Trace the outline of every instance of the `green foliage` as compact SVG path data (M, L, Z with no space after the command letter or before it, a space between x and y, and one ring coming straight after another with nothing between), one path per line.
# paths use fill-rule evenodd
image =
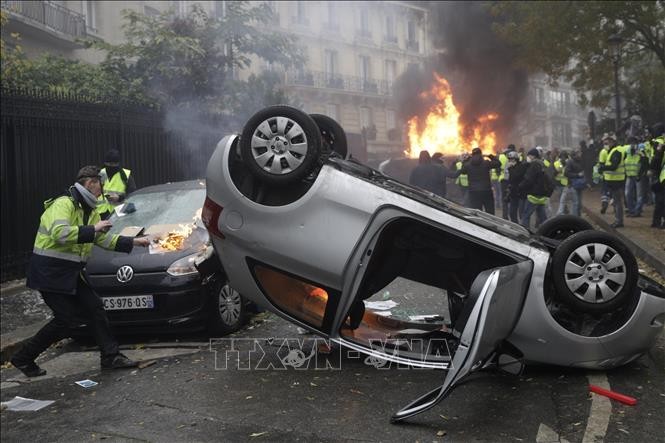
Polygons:
M614 75L608 40L611 35L618 35L622 40L621 66L625 68L622 73L626 77L622 83L625 96L640 97L647 93L647 89L636 92L635 88L646 88L662 79L662 73L665 69L665 2L659 1L595 1L493 2L487 3L496 19L495 30L498 35L513 44L519 52L519 62L533 72L544 72L552 79L563 78L571 82L581 95L583 104L591 103L594 107L607 105L613 93ZM643 72L643 66L652 67Z
M234 98L242 91L248 92L247 84L232 79L233 70L250 66L252 56L287 66L303 60L299 48L295 47L293 37L262 31L271 18L271 11L262 5L250 6L248 2L228 2L225 16L220 18L210 16L197 3L185 17L174 17L171 11L151 17L132 11L124 11L126 42L116 45L98 41L89 41L87 46L107 51L107 58L101 65L104 70L125 81L131 81L143 88L147 96L160 103L186 108L194 108L203 112L218 112L227 102L239 103ZM243 109L241 102L238 109Z

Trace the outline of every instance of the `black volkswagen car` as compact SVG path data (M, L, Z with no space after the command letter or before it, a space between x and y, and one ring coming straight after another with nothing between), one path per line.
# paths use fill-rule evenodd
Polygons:
M110 232L123 235L148 235L152 240L149 248L134 248L131 254L119 253L95 247L85 270L89 283L102 299L114 332L119 333L187 331L206 329L212 335L224 335L239 329L245 321L247 306L240 294L229 286L221 265L211 245L207 231L200 221L205 195L205 182L201 180L192 181L171 183L144 188L130 195L122 206L117 207L109 220L114 224Z

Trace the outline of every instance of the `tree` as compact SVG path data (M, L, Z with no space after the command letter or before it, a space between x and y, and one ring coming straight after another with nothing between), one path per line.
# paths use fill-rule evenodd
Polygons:
M134 82L142 87L148 96L164 105L192 109L205 113L229 113L229 103L234 103L235 110L245 109L236 96L242 91L248 91L244 84L233 77L234 70L249 67L252 56L286 66L303 61L300 49L294 45L294 37L265 31L272 17L270 9L262 5L252 6L247 2L227 2L226 14L220 18L211 16L197 4L193 5L189 13L183 17L175 17L170 10L152 18L134 11L123 11L126 22L124 26L126 42L117 45L91 40L87 46L106 51L108 55L101 65L104 70L123 80Z
M519 53L518 62L533 72L545 72L554 84L558 77L570 81L581 97L581 104L602 107L608 104L613 93L614 77L612 60L609 54L608 37L618 35L623 43L621 64L624 68L622 86L625 91L622 95L633 100L640 99L649 94L648 88L662 80L665 67L665 1L570 1L548 2L492 2L488 4L496 20L493 28L497 34L515 46ZM631 108L642 108L641 112L657 115L658 109L645 109L644 104L631 104ZM659 118L663 118L661 103Z

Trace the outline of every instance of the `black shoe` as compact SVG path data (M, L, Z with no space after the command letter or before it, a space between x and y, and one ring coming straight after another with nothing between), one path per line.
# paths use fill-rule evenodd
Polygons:
M620 228L624 227L624 224L622 223L615 223L617 222L611 224L612 229L613 228Z
M11 363L18 369L27 377L31 378L46 375L47 371L39 367L34 361L24 364L12 358Z
M602 202L600 213L603 214L605 214L607 210L608 206L608 203L606 202Z
M101 365L102 369L111 369L132 368L138 366L138 362L132 360L127 357L121 353L108 357L104 357L101 361Z

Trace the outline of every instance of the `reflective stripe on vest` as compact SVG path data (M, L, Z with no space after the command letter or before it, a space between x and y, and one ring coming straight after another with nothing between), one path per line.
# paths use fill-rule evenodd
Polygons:
M548 197L542 196L544 197L539 197L532 195L528 194L527 196L527 200L531 203L535 205L546 205L547 203Z
M568 184L568 178L563 174L564 167L559 159L557 159L554 163L554 167L556 171L556 174L555 179L563 186L567 186Z
M605 165L607 166L611 166L611 159L615 152L619 152L621 158L619 164L615 170L611 171L603 171L603 177L605 181L624 181L626 176L625 171L625 148L622 146L615 146L609 153L606 160Z
M461 174L456 181L457 184L463 187L468 187L468 175L466 174ZM456 169L459 170L462 168L462 162L460 161L456 163Z

